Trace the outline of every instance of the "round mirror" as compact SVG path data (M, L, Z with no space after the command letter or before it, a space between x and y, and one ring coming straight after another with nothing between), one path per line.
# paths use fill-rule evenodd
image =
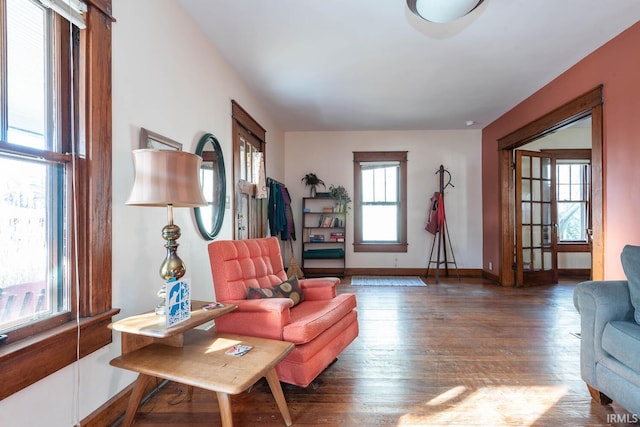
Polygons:
M224 162L222 151L219 143L215 136L208 133L201 138L194 153L201 156L203 160L200 175L203 193L208 203L206 206L194 208L195 218L201 235L207 240L213 240L217 235L221 228L225 211L226 187L226 182Z

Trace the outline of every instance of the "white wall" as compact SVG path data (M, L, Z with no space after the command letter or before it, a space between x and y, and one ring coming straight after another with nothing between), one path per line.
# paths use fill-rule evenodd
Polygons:
M426 268L434 236L424 230L430 197L439 189L437 170L441 164L451 173L454 188L450 187L445 191L445 203L449 230L456 261L459 268L482 268L481 202L481 171L480 150L481 132L474 130L457 131L403 131L347 132L292 132L285 135L285 181L292 198L294 218L299 235L301 227L301 198L308 196L308 190L300 180L306 173L314 172L325 182L328 188L330 184L345 186L353 199L353 151L408 151L408 253L353 253L353 213L347 219L346 250L347 268ZM296 255L300 262L301 235L297 239ZM320 186L317 191L325 191Z
M165 251L160 232L166 221L166 209L124 206L133 182L132 152L139 144L139 128L143 127L182 143L184 150L193 152L202 133L213 133L221 143L227 169L227 194L231 194L231 99L237 100L267 131L267 173L277 179L283 180L284 150L284 135L219 54L208 44L203 35L173 0L113 0L113 13L116 20L113 25L113 306L121 309L118 319L152 309L157 303L156 292L160 285L158 270ZM89 414L134 380L135 374L109 366L109 361L120 354L120 335L114 332L114 343L83 359L80 363L62 370L0 402L1 424L14 427L42 425L68 427ZM175 222L183 228L178 252L185 262L192 281L194 298L209 299L214 297L205 240L199 237L190 209L175 209ZM219 239L232 238L231 213L227 210Z

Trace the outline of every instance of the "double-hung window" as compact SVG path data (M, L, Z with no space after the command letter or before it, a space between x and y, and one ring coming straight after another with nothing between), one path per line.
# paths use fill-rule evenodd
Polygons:
M589 218L590 206L590 161L586 159L556 159L556 165L557 173L556 177L557 185L556 195L557 201L558 231L557 238L560 244L588 243L589 237L587 233L591 226Z
M5 2L4 49L2 53L4 60L2 97L0 103L2 114L0 134L4 149L0 153L0 242L0 263L4 264L0 278L0 333L10 331L26 325L36 325L42 320L70 312L70 285L69 274L70 242L68 237L70 205L67 201L70 194L71 174L70 135L65 133L62 121L70 107L69 96L62 96L63 81L70 81L69 68L61 66L67 55L57 49L56 34L61 23L53 12L36 2L12 0Z
M354 251L359 252L407 252L406 236L406 170L407 152L354 152L354 226L355 232Z
M111 0L0 0L0 242L0 333L4 338L0 352L0 370L3 374L0 390L0 400L111 342L111 333L106 327L117 310L111 309L111 35Z

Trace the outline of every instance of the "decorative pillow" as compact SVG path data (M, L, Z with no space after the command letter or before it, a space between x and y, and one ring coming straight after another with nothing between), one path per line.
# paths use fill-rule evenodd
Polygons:
M622 266L628 282L631 300L631 302L635 310L635 321L640 325L640 247L638 246L626 245L623 249L621 256Z
M297 275L294 275L286 281L276 286L265 288L256 288L250 287L247 292L247 299L273 298L289 298L293 300L293 307L304 300L304 296L302 290L299 285Z

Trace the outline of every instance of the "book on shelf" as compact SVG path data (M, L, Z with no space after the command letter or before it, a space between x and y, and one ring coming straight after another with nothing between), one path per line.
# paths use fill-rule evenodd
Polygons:
M344 232L332 232L330 235L330 239L335 242L344 242L345 240Z

